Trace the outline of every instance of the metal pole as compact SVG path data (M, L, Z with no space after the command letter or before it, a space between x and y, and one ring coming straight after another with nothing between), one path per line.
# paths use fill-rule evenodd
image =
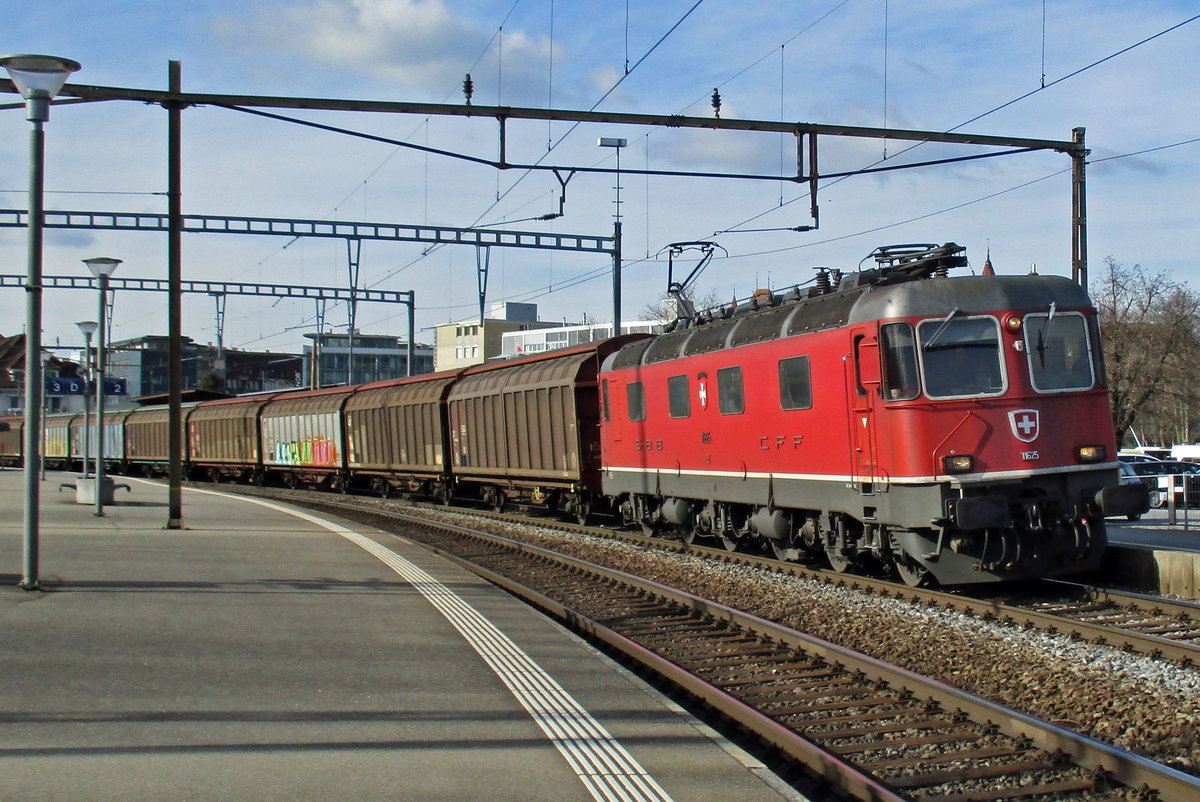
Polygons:
M613 276L612 282L613 296L613 315L614 319L613 336L619 336L621 332L621 277L622 255L621 251L622 223L618 219L614 224Z
M415 294L410 291L409 295L408 310L408 334L407 357L407 376L411 377L416 374L414 363L415 357L415 324L414 320L415 308Z
M106 354L106 315L108 276L103 274L98 277L99 289L99 298L97 340L96 386L97 441L95 468L95 510L94 515L100 517L104 516L103 507L105 434L104 427L104 389Z
M1085 127L1073 128L1073 142L1079 147L1071 153L1072 165L1072 278L1086 289L1088 284L1087 257L1086 191L1085 178L1085 169L1088 150L1084 147Z
M83 442L82 447L82 478L86 479L88 475L90 428L90 395L88 391L88 380L91 376L91 333L85 333L84 375L84 390L83 394L84 410Z
M24 554L22 588L29 590L38 589L38 552L41 446L39 442L42 427L43 379L41 357L42 301L42 230L44 218L43 198L44 176L44 120L34 114L33 127L31 132L28 201L28 254L26 288L25 376L24 481Z
M169 222L168 243L169 317L168 346L168 514L167 529L184 529L182 507L182 464L183 456L182 419L182 327L181 319L182 295L182 240L183 218L181 199L181 104L173 102L167 104L168 114L168 208ZM169 61L169 89L172 94L181 93L181 61Z

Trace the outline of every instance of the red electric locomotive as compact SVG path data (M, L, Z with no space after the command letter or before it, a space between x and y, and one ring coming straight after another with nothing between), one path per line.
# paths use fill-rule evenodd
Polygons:
M1096 568L1106 545L1103 517L1145 510L1138 487L1120 485L1095 311L1082 287L1060 276L945 276L948 268L967 264L962 247L950 245L880 249L877 267L844 276L825 274L809 292L765 297L709 319L693 318L658 337L628 345L606 359L601 373L603 492L616 499L627 523L680 530L685 538L718 537L730 550L746 540L759 540L784 558L822 550L836 569L890 565L911 585L931 579L946 585L1050 576Z

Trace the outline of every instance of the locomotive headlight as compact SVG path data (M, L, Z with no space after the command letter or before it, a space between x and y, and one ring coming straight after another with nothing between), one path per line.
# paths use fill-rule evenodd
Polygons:
M1077 456L1080 462L1085 463L1094 463L1104 461L1106 457L1106 447L1098 445L1082 446L1077 449Z
M1012 334L1017 334L1021 331L1023 324L1021 317L1015 314L1009 313L1004 320L1004 326L1006 330Z
M951 455L943 458L943 467L947 474L958 474L972 472L974 465L974 461L972 455Z

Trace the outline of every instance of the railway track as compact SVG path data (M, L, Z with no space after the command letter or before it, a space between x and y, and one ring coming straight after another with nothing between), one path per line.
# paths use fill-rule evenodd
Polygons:
M1057 580L1026 584L1020 593L992 593L985 587L976 587L966 592L953 592L930 588L917 588L884 579L842 573L748 553L734 552L721 548L605 528L604 533L635 543L651 543L661 548L682 551L771 571L781 571L808 579L964 613L1017 626L1061 634L1098 645L1105 645L1171 662L1183 666L1200 666L1200 604ZM539 517L536 524L566 531L595 534L597 529ZM500 521L506 517L481 511L472 513Z
M450 524L350 504L327 497L303 502L349 517L369 518L373 524L406 527L405 534L430 545L670 680L792 759L801 762L841 794L860 799L930 799L975 800L1048 796L1065 800L1157 798L1163 800L1200 799L1200 779L995 704L873 658L679 590L510 539Z

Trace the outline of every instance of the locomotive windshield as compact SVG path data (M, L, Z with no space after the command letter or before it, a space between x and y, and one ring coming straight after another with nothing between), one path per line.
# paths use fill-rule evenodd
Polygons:
M1089 389L1093 384L1093 374L1086 322L1080 313L1056 313L1052 307L1050 312L1026 315L1024 324L1027 355L1031 379L1035 390L1042 392L1057 392Z
M959 397L1002 394L1005 388L1004 384L998 322L992 317L958 317L956 310L943 319L932 319L921 322L918 326L919 349L926 394L932 398Z

